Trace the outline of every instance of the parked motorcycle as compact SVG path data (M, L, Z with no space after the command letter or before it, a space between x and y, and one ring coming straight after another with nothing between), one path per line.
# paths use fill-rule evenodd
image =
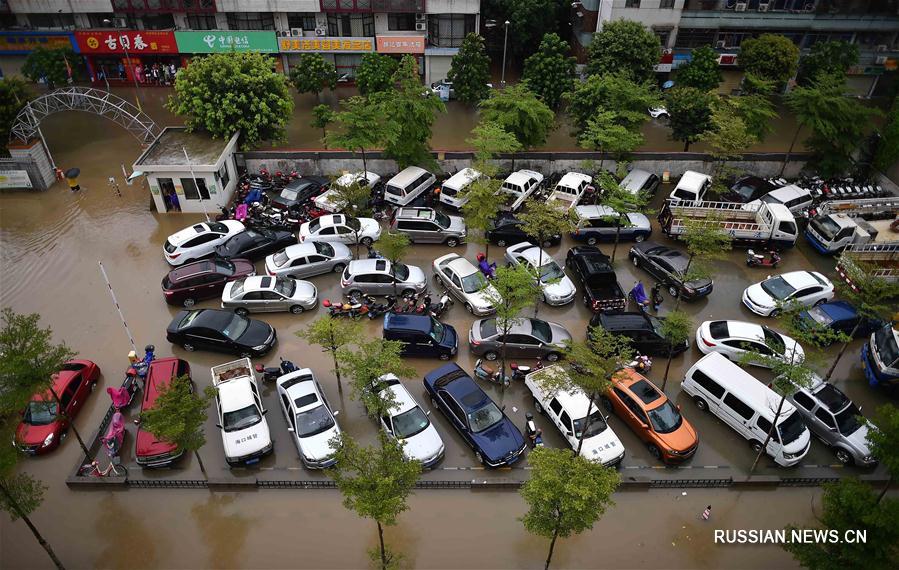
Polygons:
M776 268L781 260L781 257L777 251L771 250L766 254L757 254L751 248L747 252L746 264L750 267L771 267Z
M492 365L484 362L482 359L478 359L475 364L474 373L477 378L488 381L495 384L499 384L507 387L511 381L511 376L507 375L501 374L500 370L496 368Z
M635 359L628 364L628 367L633 368L638 372L642 374L646 374L651 371L652 365L652 361L650 357L646 355L637 355Z
M387 313L394 309L396 302L396 297L391 296L387 296L384 303L370 303L367 315L370 319L374 319Z
M533 414L529 412L526 412L526 417L525 434L528 439L531 448L544 447L544 444L542 438L542 430L536 426Z
M329 317L348 317L356 319L369 313L369 305L359 302L354 303L350 302L341 303L341 302L334 303L329 299L323 299L322 304L329 312Z
M120 460L119 453L122 447L125 431L125 422L124 417L121 412L116 411L113 415L105 435L101 437L101 441L108 456L111 462L118 464Z
M265 367L261 364L254 365L256 372L262 375L263 381L273 381L282 376L298 370L298 367L291 361L279 356L280 362L280 366L276 367Z

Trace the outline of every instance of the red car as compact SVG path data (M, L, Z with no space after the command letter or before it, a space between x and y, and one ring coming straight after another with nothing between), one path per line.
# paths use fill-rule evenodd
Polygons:
M16 430L15 443L24 452L31 455L47 453L58 447L65 436L69 426L94 388L100 376L100 369L94 362L87 360L71 360L54 376L52 389L43 393L35 394L22 414L23 418ZM54 393L60 398L57 402Z
M194 306L197 301L220 296L226 283L241 278L255 275L255 265L248 259L210 259L186 264L170 271L162 281L162 288L167 303L182 306L189 308Z
M190 378L190 367L187 361L176 358L164 358L152 361L149 366L144 387L144 394L141 406L142 413L153 408L161 390L169 385L174 378L186 375ZM137 431L136 442L136 462L141 466L154 468L168 466L174 462L183 454L183 450L179 450L175 444L159 440L151 433L139 427Z

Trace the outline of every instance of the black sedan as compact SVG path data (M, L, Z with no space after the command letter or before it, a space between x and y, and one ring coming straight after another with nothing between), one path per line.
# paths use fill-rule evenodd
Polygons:
M202 309L190 311L180 311L173 319L167 329L167 340L182 347L189 352L200 349L252 357L264 355L278 342L275 329L265 322L247 318L228 311L216 309Z
M641 267L665 286L672 297L680 296L687 301L698 299L712 293L713 283L710 279L704 278L684 281L684 276L689 263L689 256L683 252L648 241L631 246L629 257L635 267Z
M276 252L298 242L293 232L286 231L265 229L248 229L243 232L233 236L224 243L215 248L215 256L223 259L244 258L255 260Z
M494 220L494 227L488 231L486 237L490 243L502 247L527 241L537 244L537 240L524 232L520 227L522 222L516 218L511 213L503 212ZM561 242L561 234L556 234L543 242L540 246L544 248L557 245Z
M765 179L755 176L745 176L736 180L727 192L723 193L721 197L724 201L742 203L748 203L758 199L775 189L775 185Z
M288 183L281 191L279 195L273 197L271 202L272 206L282 209L290 209L303 204L326 190L329 183L329 178L318 176L307 176L299 178Z

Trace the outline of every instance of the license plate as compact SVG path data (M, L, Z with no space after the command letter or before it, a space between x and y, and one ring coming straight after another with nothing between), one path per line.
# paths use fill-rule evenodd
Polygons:
M253 459L247 460L245 463L246 465L250 465L254 464L259 463L260 459L261 458L255 458Z

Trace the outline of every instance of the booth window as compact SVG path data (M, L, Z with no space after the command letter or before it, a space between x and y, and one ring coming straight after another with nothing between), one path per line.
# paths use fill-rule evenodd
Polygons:
M228 184L230 179L227 166L227 162L225 162L217 173L216 175L219 181L219 186L221 191L224 191Z
M185 198L189 200L198 200L201 198L208 201L210 197L204 178L181 178L182 187L184 191Z

